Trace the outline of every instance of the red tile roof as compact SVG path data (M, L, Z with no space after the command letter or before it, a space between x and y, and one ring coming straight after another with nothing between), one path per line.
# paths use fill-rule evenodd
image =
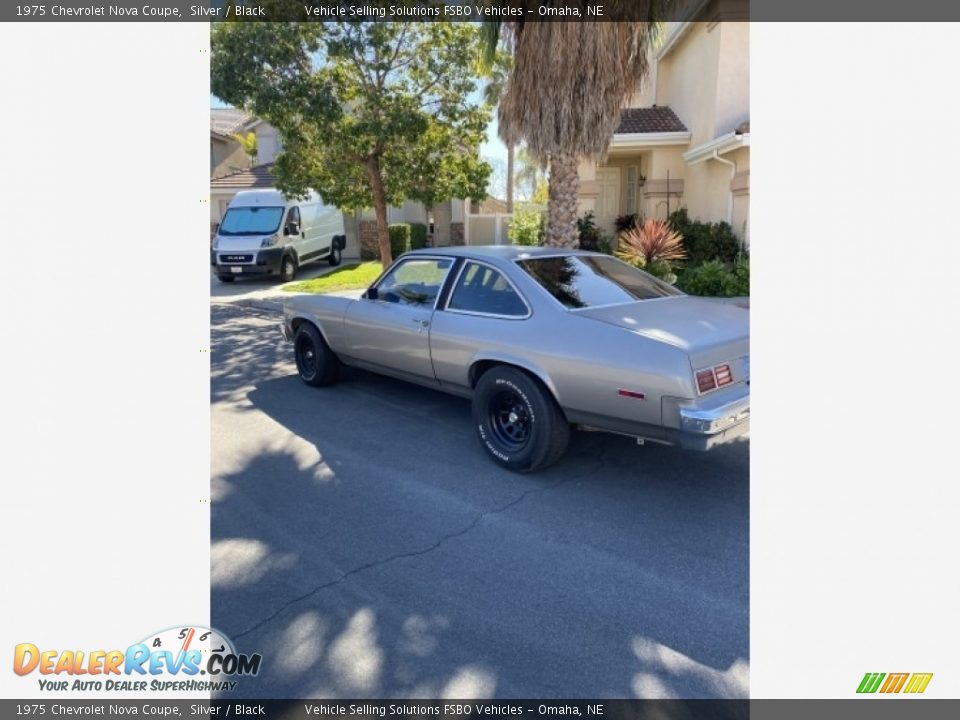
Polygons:
M687 132L688 130L679 119L671 108L664 106L655 106L643 108L629 108L621 111L621 120L615 134L653 133L674 132Z
M272 173L273 162L238 171L228 175L211 180L211 189L248 189L271 188L275 187L275 182Z

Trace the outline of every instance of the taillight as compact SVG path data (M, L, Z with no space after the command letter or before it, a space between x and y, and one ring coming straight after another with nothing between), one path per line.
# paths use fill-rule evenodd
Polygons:
M724 365L719 365L714 368L714 372L716 379L717 386L722 387L733 382L732 374L729 365L723 364Z
M699 393L704 393L717 388L715 377L712 369L706 369L697 372L696 377Z
M696 380L699 393L702 394L725 386L733 383L732 371L728 364L722 364L717 366L697 371L696 374Z

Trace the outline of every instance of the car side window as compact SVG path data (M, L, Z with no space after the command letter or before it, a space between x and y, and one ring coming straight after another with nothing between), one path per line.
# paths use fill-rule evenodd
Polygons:
M433 305L440 291L447 273L452 264L451 259L411 258L400 263L383 278L377 286L377 300L412 305Z
M448 310L512 317L525 317L529 312L526 304L500 272L488 266L468 261L456 284L447 305Z

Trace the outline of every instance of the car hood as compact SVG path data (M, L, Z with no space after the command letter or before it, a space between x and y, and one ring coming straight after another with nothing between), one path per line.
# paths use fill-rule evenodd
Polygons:
M740 346L746 351L749 335L749 311L741 306L719 300L682 296L677 296L616 305L581 309L572 311L577 315L617 326L636 333L671 345L681 349L693 356L730 345Z

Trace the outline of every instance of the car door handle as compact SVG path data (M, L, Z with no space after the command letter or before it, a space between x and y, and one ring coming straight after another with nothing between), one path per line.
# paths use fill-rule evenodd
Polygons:
M411 321L417 324L421 327L424 328L429 327L430 322L428 321L430 320L422 319L417 319L415 318Z

